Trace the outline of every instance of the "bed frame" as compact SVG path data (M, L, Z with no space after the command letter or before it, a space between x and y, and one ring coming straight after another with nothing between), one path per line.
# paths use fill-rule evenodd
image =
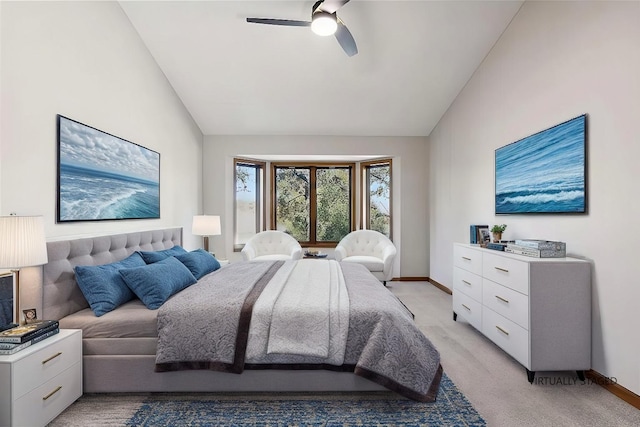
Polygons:
M337 372L322 370L247 370L240 374L198 370L155 373L155 356L147 354L87 354L85 342L83 360L83 389L85 393L94 392L315 392L338 391L389 391L384 387L349 372ZM88 304L75 280L73 268L78 265L99 265L122 260L137 250L160 250L182 244L182 227L51 242L47 243L49 262L43 268L43 318L59 320L80 310L87 308Z

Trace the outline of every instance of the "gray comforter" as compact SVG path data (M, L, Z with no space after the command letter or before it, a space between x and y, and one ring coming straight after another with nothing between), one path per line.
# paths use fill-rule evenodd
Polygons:
M361 265L341 264L349 299L349 325L343 365L330 365L321 357L298 354L265 353L247 358L247 351L252 310L261 293L283 265L282 261L268 262L246 262L234 263L204 277L197 283L169 299L158 311L158 340L156 371L168 371L190 369L207 369L239 373L246 369L327 369L353 372L414 400L435 401L442 370L438 351L416 326L410 313L399 300ZM312 260L317 264L327 261Z

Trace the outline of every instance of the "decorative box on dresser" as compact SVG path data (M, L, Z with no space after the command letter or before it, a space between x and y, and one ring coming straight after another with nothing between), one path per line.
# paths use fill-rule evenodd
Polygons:
M61 329L59 333L14 354L0 356L0 426L31 427L46 425L82 395L82 330Z
M465 244L455 243L454 247L453 296L453 319L463 318L525 367L529 382L533 382L536 371L552 371L575 370L580 379L584 381L584 370L591 369L591 265L588 261L572 258L535 258L502 252Z

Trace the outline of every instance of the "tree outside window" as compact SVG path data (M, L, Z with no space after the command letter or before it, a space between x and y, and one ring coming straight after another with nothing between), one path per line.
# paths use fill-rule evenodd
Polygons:
M276 229L290 234L299 241L305 242L310 241L310 208L311 202L310 197L311 191L310 192L311 181L309 168L285 167L276 167L274 175L275 179L275 202L274 204Z
M337 242L353 229L353 164L343 165L301 165L273 164L273 222L276 229L287 232L303 244L318 245Z
M355 163L324 163L320 164L271 162L271 201L270 228L284 231L290 234L302 244L330 247L355 228ZM249 238L266 228L265 183L266 163L247 159L234 159L234 177L235 193L234 206L234 250L240 250ZM392 238L392 208L392 168L391 159L380 159L373 161L360 163L360 190L358 195L361 217L360 227L378 231Z
M234 249L240 249L246 242L251 237L264 229L264 219L265 215L264 206L264 173L265 163L241 159L234 159L235 169L235 198L234 202L235 206L234 227Z
M380 232L390 238L392 237L391 228L391 215L392 211L391 196L391 159L362 163L363 177L363 192L365 195L365 206L363 210L364 221L366 228Z
M316 170L316 206L317 210L316 233L316 240L324 242L338 242L351 231L351 168L320 168Z

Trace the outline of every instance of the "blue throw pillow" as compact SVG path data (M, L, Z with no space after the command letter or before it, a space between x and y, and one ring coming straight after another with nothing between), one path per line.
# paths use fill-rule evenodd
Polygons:
M74 270L75 271L76 281L95 315L99 317L113 310L124 303L133 299L135 295L122 279L119 273L119 269L142 266L146 266L145 262L139 254L134 252L127 258L121 261L114 263L96 266L76 266Z
M214 256L208 252L202 249L198 249L184 254L177 255L174 257L181 262L189 269L196 279L199 279L205 275L214 271L220 268L220 264Z
M185 265L173 257L169 257L157 262L140 267L125 269L120 270L120 274L127 285L149 309L157 309L170 297L176 293L197 282L197 280Z
M178 245L171 248L163 250L157 251L137 251L142 257L147 264L151 264L165 259L169 257L186 253L188 252L185 249Z

